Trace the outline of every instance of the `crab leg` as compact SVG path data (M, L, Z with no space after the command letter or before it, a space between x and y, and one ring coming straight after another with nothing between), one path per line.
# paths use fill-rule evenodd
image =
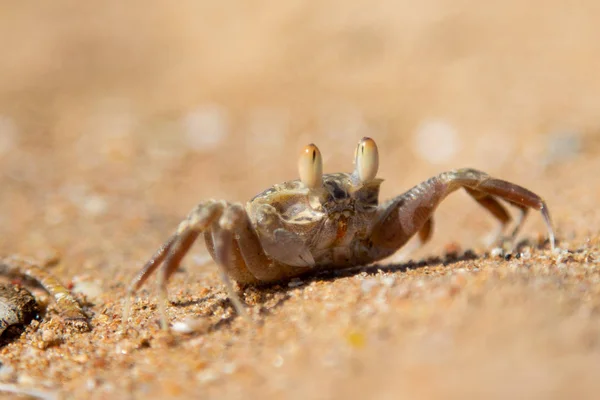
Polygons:
M418 232L419 239L422 245L423 244L424 244L430 240L432 236L433 232L433 218L431 217L427 219L422 227Z
M161 264L166 257L169 251L178 238L178 234L173 234L156 252L132 280L128 289L127 297L129 297L139 290L147 280Z
M123 309L122 322L123 327L127 322L131 305L131 298L135 293L162 264L162 270L158 278L159 294L159 306L161 317L161 326L166 330L167 322L165 305L167 298L166 284L171 276L177 269L183 257L192 245L199 234L208 227L221 215L225 202L210 200L197 205L184 221L180 223L176 233L171 236L157 251L132 281L128 289Z
M226 287L228 296L238 314L247 318L244 306L235 291L230 277L241 283L257 283L264 279L275 279L280 276L270 276L281 272L278 268L264 268L265 265L273 265L273 261L266 255L245 211L241 204L228 204L223 201L211 200L198 205L179 226L176 233L164 243L131 282L123 311L123 325L127 322L130 309L130 299L133 295L159 267L158 284L158 299L161 327L167 330L168 324L166 312L167 294L167 282L177 269L182 259L189 250L198 236L202 233L206 242L209 252L220 268L220 275Z
M177 235L177 239L170 248L164 260L164 264L159 272L158 279L158 305L160 313L160 318L161 326L164 330L168 328L168 324L166 312L166 304L168 300L167 283L170 278L179 266L181 261L195 241L200 232L192 229L187 229Z
M223 264L227 269L228 274L240 283L264 283L278 281L290 276L296 276L309 270L314 264L314 259L305 244L298 235L286 230L279 216L266 206L256 211L257 217L256 230L253 225L246 211L240 203L229 206L219 222L222 229L231 230L234 234L233 245L230 249L231 254ZM261 241L256 231L261 231L263 235ZM219 259L218 254L214 254L215 258ZM246 275L250 274L251 280Z
M414 187L405 193L380 206L381 212L379 219L375 226L371 237L374 251L378 251L377 258L381 258L391 254L401 247L415 234L421 230L427 231L426 224L441 201L451 193L461 188L465 188L470 195L490 212L504 225L509 221L510 216L495 197L502 199L516 206L523 211L515 229L513 235L517 234L523 222L527 209L531 208L541 211L547 226L551 248L555 246L554 233L549 213L545 202L538 196L525 188L509 182L493 178L483 172L472 169L460 169L443 173L428 180Z
M226 287L228 296L238 314L249 320L249 318L242 303L234 289L229 274L233 272L234 275L245 274L248 272L245 266L237 264L244 262L236 257L239 250L235 243L233 228L237 221L236 217L232 211L232 207L237 207L237 204L226 209L219 222L213 227L211 240L213 245L213 251L214 257L220 267L220 276Z
M512 218L504 206L496 199L492 196L484 192L466 187L464 187L465 191L476 201L493 215L500 223L497 230L492 233L490 243L497 243L502 236L506 226L509 224ZM528 208L514 203L512 205L520 209L520 214L514 229L510 236L508 237L510 241L514 241L527 213Z

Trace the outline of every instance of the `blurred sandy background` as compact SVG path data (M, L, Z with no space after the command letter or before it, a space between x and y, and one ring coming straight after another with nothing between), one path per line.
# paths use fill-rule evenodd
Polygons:
M381 150L380 176L386 179L382 195L390 197L443 170L471 166L525 186L547 198L560 238L597 248L600 152L600 4L596 1L509 1L496 2L425 0L420 2L400 1L181 1L174 2L144 1L85 3L74 1L34 2L0 1L0 254L22 253L40 258L57 251L63 262L55 271L64 280L93 281L104 295L96 294L94 313L111 308L106 299L122 296L124 284L197 201L210 197L244 201L273 183L296 178L296 156L303 145L314 141L323 153L326 173L350 169L354 145L363 135L375 138ZM466 196L458 193L440 208L434 243L418 252L417 256L439 254L450 241L482 250L482 238L494 222ZM103 397L103 390L87 390L86 379L100 374L87 363L79 363L85 379L66 371L64 380L74 390ZM380 376L375 367L385 354L380 349L365 353L359 362L366 366L360 380ZM171 394L203 393L205 382L175 375L173 379L190 390ZM533 214L522 236L536 238L544 233L540 216ZM560 370L541 377L528 393L546 398L543 383L563 376ZM292 370L308 381L315 379L302 360ZM336 397L343 392L310 390L297 395ZM211 266L208 272L212 290L222 290ZM486 345L479 345L477 363L489 359ZM221 398L223 387L211 381L214 397ZM277 317L284 321L294 310L283 307ZM3 350L6 357L19 355L17 346ZM149 316L147 328L156 331L155 315ZM193 293L188 280L181 278L186 295ZM135 393L140 387L134 377L127 387ZM384 391L386 398L397 398L399 391ZM21 372L16 363L9 381ZM206 253L199 247L193 252L200 258ZM67 345L51 349L60 355ZM536 297L532 308L545 303ZM206 341L219 341L218 332ZM171 349L171 357L185 356ZM121 311L117 303L112 318ZM493 380L490 387L505 383Z

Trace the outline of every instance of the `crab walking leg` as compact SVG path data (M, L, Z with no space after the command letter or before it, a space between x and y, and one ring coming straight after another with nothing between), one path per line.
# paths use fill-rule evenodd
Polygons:
M493 178L482 172L472 169L462 169L455 172L458 176L457 182L465 187L469 187L483 192L489 195L498 197L508 202L519 209L520 213L515 227L508 238L514 240L524 223L530 208L540 211L544 219L548 232L551 248L555 249L555 236L549 211L545 202L539 196L532 192L511 182ZM489 199L486 208L500 220L503 219L495 214L500 212L499 208L502 207L494 198L495 206L489 207L490 204ZM474 187L467 185L472 184L474 179L477 185ZM460 182L461 175L464 176L465 183Z
M67 321L71 321L80 329L89 329L87 317L81 308L79 304L64 285L59 282L58 279L43 268L39 267L35 262L25 259L17 257L10 257L5 259L0 260L0 264L8 274L19 276L23 276L34 281L47 291L55 300L61 316Z
M422 228L418 232L418 241L409 242L408 244L403 247L401 251L395 259L397 261L406 259L420 247L424 245L431 240L431 238L433 235L433 217L430 217L424 224Z
M125 299L122 316L122 328L124 328L128 320L131 306L131 298L162 263L167 255L168 252L178 238L177 234L173 234L156 252L133 279L128 289Z
M516 224L513 230L509 236L510 241L514 241L523 225L526 218L529 212L529 209L524 207L517 206L520 210L520 212L516 222ZM548 216L548 220L551 224L551 220L549 218L549 214ZM551 242L554 243L554 240ZM553 237L551 234L552 238L553 239Z
M243 206L239 202L228 206L219 220L218 227L213 228L210 246L214 256L221 269L221 276L226 286L230 298L238 314L249 320L244 306L234 290L229 277L234 276L239 283L252 283L273 281L278 279L283 271L274 267L274 262L265 253L258 237L253 229L249 218Z
M505 228L511 220L511 217L502 204L492 196L476 190L465 187L466 191L480 204L496 217L500 222L501 224L497 234L495 240L497 242ZM509 201L511 205L519 209L519 214L514 229L508 237L509 241L514 241L524 223L529 211L529 208L520 204Z
M221 215L226 204L224 201L210 200L198 205L179 226L176 235L176 240L169 249L158 277L158 302L161 327L164 331L168 329L168 320L166 312L166 306L168 298L167 285L168 281L179 266L181 261L197 238L199 234L209 228Z
M426 221L422 227L419 231L418 234L421 245L425 244L426 243L431 239L433 232L433 219L431 216L430 218L426 220Z
M142 268L131 282L128 291L127 296L130 297L141 288L148 278L152 275L165 259L169 251L178 238L178 234L173 234L156 252L146 264Z
M252 284L277 281L298 275L308 269L305 262L300 266L286 265L275 260L265 252L263 245L258 236L244 207L238 203L227 206L218 222L214 224L210 232L205 232L205 237L209 251L221 269L221 275L229 296L238 314L250 321L243 304L234 290L230 278L234 279L240 284ZM302 252L297 246L298 242L292 241L290 252L297 256L296 251ZM287 236L283 239L286 244L291 244L286 239L292 239ZM279 230L279 225L275 224L272 228L276 227L275 231Z
M161 327L164 331L168 329L168 322L166 310L166 305L168 300L167 283L169 279L179 266L181 261L195 241L200 232L195 230L189 229L177 235L177 239L170 249L164 261L162 268L159 272L157 283L158 283L158 305L160 316L160 321Z
M555 243L554 233L549 213L546 204L539 196L524 188L509 182L492 178L483 172L472 169L461 169L443 173L424 182L414 187L405 193L380 206L381 214L373 230L371 239L374 249L379 249L375 257L380 258L393 253L403 245L416 233L423 228L441 201L451 193L461 188L466 188L503 199L521 208L532 208L541 211L547 226L551 248L554 249ZM494 202L486 201L484 206L493 214L500 213Z
M234 235L232 231L227 229L223 229L220 227L215 227L213 230L213 238L215 258L220 270L220 276L226 287L227 294L229 299L232 303L237 313L245 319L250 321L249 317L245 310L245 307L235 291L228 273L228 266L231 266L232 259Z
M240 283L264 283L278 281L297 276L302 273L310 270L314 265L314 259L301 237L285 229L279 215L270 213L275 210L264 212L271 207L262 208L257 213L256 230L253 225L247 212L241 204L233 204L226 211L223 217L221 226L234 232L235 244L233 255L238 261L232 264L229 273ZM245 281L239 273L240 268L252 275L254 281ZM257 231L262 231L262 241Z
M486 209L504 226L510 222L511 216L503 205L490 195L484 192L480 191L467 187L465 187L466 192L475 200L482 206Z
M224 207L225 201L208 200L199 204L192 210L184 221L180 223L176 232L162 245L134 278L130 284L123 309L122 323L123 327L127 322L131 305L131 298L144 284L151 275L163 264L163 272L159 276L159 309L161 309L161 324L166 324L166 313L164 313L166 297L166 284L171 275L176 271L182 258L189 249L200 232L210 225L214 219L218 218ZM170 255L173 253L177 255Z
M492 196L481 191L465 187L465 191L476 201L493 215L500 223L497 229L493 230L491 234L491 240L489 240L488 244L497 244L502 237L502 235L506 227L510 222L512 218L504 206L496 199ZM521 216L518 221L515 229L509 237L510 241L513 241L520 226L524 222L523 217L523 211L527 209L514 204L513 204L521 210Z

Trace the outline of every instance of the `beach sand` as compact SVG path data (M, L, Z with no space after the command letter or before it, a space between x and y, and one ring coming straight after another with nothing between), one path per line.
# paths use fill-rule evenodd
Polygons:
M0 153L0 254L60 260L50 271L71 289L90 317L91 332L76 332L64 325L44 291L33 291L43 304L50 302L47 312L18 338L0 349L0 388L30 390L37 397L120 399L186 398L391 399L473 398L594 399L600 390L600 161L600 30L597 2L585 0L576 7L565 1L480 3L431 0L420 2L327 1L316 4L287 0L276 2L128 2L107 1L100 5L61 1L45 5L6 1L0 19ZM169 283L168 315L176 331L166 335L159 327L155 278L132 299L132 316L123 332L121 314L129 281L198 201L211 198L245 201L274 183L297 178L296 158L304 145L315 141L323 155L325 172L351 171L354 146L363 135L373 137L379 144L383 199L391 197L444 170L471 166L528 188L545 198L554 221L559 247L552 253L540 213L531 212L514 251L506 256L485 242L496 221L464 193L455 193L437 209L433 242L378 264L260 288L239 290L253 323L236 316L214 265L202 243L193 248Z

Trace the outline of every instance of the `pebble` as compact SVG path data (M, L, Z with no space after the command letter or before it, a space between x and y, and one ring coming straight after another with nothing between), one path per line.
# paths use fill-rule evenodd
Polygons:
M196 375L196 379L201 383L210 383L216 381L219 377L219 375L214 371L210 369L208 369L201 372Z
M209 320L202 318L186 318L185 320L179 321L174 322L172 326L172 330L179 333L188 334L198 332L203 332L207 330L209 326Z
M490 252L491 257L501 257L503 254L503 249L499 247L494 247Z

